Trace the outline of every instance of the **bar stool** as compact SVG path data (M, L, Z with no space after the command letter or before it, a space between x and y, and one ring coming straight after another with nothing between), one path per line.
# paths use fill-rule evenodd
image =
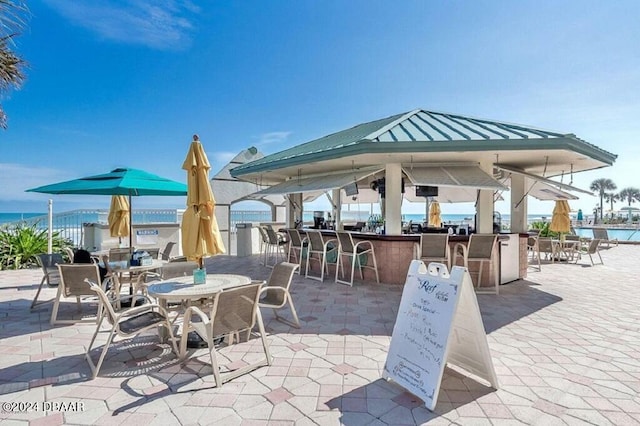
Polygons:
M308 242L306 237L302 237L297 229L285 229L288 236L288 249L287 258L286 262L290 262L291 257L292 253L295 260L294 264L295 262L299 267L296 272L300 276L302 267L302 259L303 249L307 248Z
M338 243L337 239L330 239L324 242L321 231L309 230L305 232L308 240L307 257L306 261L305 278L323 281L325 272L328 274L328 267L327 256L329 253L336 252ZM314 261L318 261L320 268L320 276L309 275L309 265L312 260ZM333 246L329 248L331 244Z
M335 282L346 284L352 286L356 264L358 265L361 279L363 279L363 268L373 269L375 273L377 282L379 283L379 277L374 249L373 245L370 241L364 240L354 244L351 233L342 231L336 231L339 243ZM344 256L349 258L351 265L351 271L350 280L348 281L338 279L338 272L342 267L342 276L344 279ZM369 254L373 264L372 266L361 264L360 256Z
M527 253L528 263L530 262L532 263L531 267L537 268L538 271L541 271L541 265L539 245L539 239L538 235L529 235L527 238ZM537 267L535 266L537 262Z
M267 260L267 249L269 242L269 238L266 231L266 227L262 226L257 226L258 230L261 237L259 248L260 256L262 257L262 261L261 263L265 266L266 266Z
M265 262L265 266L271 268L278 263L278 258L282 256L282 261L286 260L284 258L286 254L284 246L288 243L282 236L281 234L277 234L271 226L267 226L264 228L268 237L268 242L266 248ZM273 265L268 264L268 260L267 259L272 256L275 256L275 261Z
M449 245L449 234L420 234L420 243L416 243L414 247L414 258L421 260L426 263L434 261L444 263L450 271L451 267L451 257Z
M478 278L476 285L478 291L480 287L482 280L482 272L484 264L488 262L490 266L490 271L493 266L495 289L495 294L499 294L499 287L498 262L494 260L494 255L498 234L472 234L469 238L468 247L461 243L457 243L454 247L454 266L456 263L458 255L462 255L465 268L469 269L469 262L479 262Z

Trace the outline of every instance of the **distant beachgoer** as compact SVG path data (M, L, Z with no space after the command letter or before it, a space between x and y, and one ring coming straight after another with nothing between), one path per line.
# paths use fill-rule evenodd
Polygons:
M83 249L80 249L75 252L73 259L73 263L88 264L95 263L91 255L88 251ZM100 277L100 281L103 282L107 274L107 269L98 265Z

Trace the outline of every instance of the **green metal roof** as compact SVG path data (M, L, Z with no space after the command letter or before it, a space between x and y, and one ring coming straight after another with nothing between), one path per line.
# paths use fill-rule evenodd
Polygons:
M543 149L565 149L583 154L608 165L612 165L617 156L572 135L522 125L417 109L412 111L365 123L264 157L233 169L231 173L234 177L320 161L367 153L396 153L421 152L474 151Z

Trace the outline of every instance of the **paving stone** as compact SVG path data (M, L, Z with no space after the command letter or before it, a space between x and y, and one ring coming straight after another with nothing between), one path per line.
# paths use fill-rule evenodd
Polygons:
M83 354L96 326L88 323L49 327L50 305L31 312L28 308L42 273L38 271L0 271L0 301L6 309L0 312L0 400L81 400L90 405L84 413L54 413L42 423L97 424L335 425L468 424L518 425L640 424L640 317L636 308L640 303L640 264L627 260L640 257L640 246L618 246L602 252L606 264L593 267L561 263L543 265L542 272L529 272L528 279L500 287L500 296L480 295L478 299L500 388L494 391L457 368L445 368L436 410L432 412L398 385L381 379L402 287L359 282L352 287L306 280L303 276L294 276L292 294L303 325L299 331L273 320L271 312L265 312L273 363L215 388L206 350L195 351L182 363L151 332L134 340L136 344L116 343L111 347L99 378L91 381ZM209 271L235 273L240 270L256 279L266 279L272 270L260 266L258 257L242 258L220 256L206 260ZM259 357L258 339L219 349L221 365L234 368ZM31 413L10 417L0 414L2 425L42 418ZM100 333L95 359L107 333ZM56 289L44 289L45 297L53 297ZM616 286L604 286L602 282L616 282ZM72 314L73 302L64 307Z

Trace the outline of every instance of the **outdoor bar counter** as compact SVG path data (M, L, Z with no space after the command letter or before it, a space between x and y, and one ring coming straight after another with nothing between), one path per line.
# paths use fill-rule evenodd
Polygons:
M386 235L379 235L374 233L350 232L355 242L366 240L371 241L374 247L379 272L380 282L388 284L404 284L409 265L414 258L414 245L420 241L420 234ZM505 265L500 265L500 262L506 262L517 263L517 274L509 280L526 277L528 263L527 258L527 234L501 234L495 248L498 252L494 254L494 258L498 263L497 271L503 271ZM507 239L513 235L518 242L518 249L515 257L507 258L501 252L502 241ZM453 262L455 257L453 250L456 243L468 243L470 236L462 235L453 235L448 238ZM482 286L490 287L494 285L494 277L489 265L485 264L482 276ZM375 276L372 270L364 268L364 277L366 281L375 281ZM325 240L337 237L335 231L327 230L320 230ZM472 272L474 283L477 278L477 262L470 262L469 268ZM458 256L458 265L463 266L462 256ZM330 276L336 272L330 265ZM499 280L503 284L506 278ZM368 265L372 262L367 259ZM355 276L359 279L357 271ZM301 235L306 231L302 230Z

